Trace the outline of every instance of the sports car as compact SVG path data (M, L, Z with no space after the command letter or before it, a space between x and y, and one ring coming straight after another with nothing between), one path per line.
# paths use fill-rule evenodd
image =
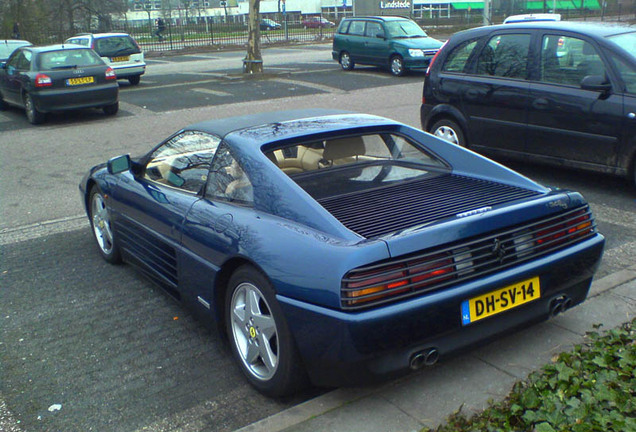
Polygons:
M578 192L547 188L477 154L395 121L375 116L331 110L315 109L258 114L203 122L183 128L141 157L118 156L90 170L81 182L80 191L100 254L110 263L129 262L204 319L226 333L237 362L250 383L266 395L291 394L306 385L339 386L373 382L423 367L465 348L482 345L495 336L544 320L584 301L603 252L604 240L584 199Z

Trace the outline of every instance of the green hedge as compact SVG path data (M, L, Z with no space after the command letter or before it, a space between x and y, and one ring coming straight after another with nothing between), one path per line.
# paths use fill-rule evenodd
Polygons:
M484 432L507 431L556 432L615 432L636 431L636 348L634 323L636 319L620 327L601 334L594 332L588 333L584 344L575 346L573 351L560 354L554 363L546 366L539 372L532 373L526 381L517 383L506 400L500 403L492 403L484 412L468 418L459 412L451 416L446 424L439 427L436 432Z

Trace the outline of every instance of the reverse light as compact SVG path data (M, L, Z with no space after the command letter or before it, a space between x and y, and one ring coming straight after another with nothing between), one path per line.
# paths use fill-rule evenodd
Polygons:
M116 75L114 69L113 69L110 67L109 66L106 70L105 74L105 78L108 80L112 79L116 79Z
M38 73L35 78L35 87L37 88L48 87L52 86L52 80L48 75L40 73Z

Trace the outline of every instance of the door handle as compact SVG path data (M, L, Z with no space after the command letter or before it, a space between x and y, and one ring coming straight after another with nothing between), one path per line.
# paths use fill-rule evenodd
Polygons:
M466 96L472 99L475 99L479 94L477 90L473 89L470 89L466 91Z
M536 99L532 102L532 106L537 109L545 109L547 108L549 104L547 99L543 98L538 98L540 99Z

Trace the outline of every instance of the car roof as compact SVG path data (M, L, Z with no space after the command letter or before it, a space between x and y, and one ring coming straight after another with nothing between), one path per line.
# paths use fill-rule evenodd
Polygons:
M9 39L2 39L4 40L0 40L0 44L4 44L6 45L11 44L30 45L32 44L30 42L25 40Z
M36 53L40 53L53 51L60 50L86 50L90 48L79 45L73 44L53 44L55 45L40 46L36 46L24 47Z
M222 137L235 133L239 134L244 141L251 141L258 146L275 141L333 131L349 129L356 127L395 124L399 123L380 117L341 110L316 108L310 109L294 110L262 113L224 119L217 119L205 121L188 126L183 130L198 130Z
M388 15L384 16L361 16L349 17L345 19L374 19L384 21L393 21L406 20L411 21L411 19L406 17L398 16L393 16Z
M118 36L130 36L130 35L126 33L116 32L110 32L108 33L84 33L78 34L72 37L72 38L83 37L87 37L100 38Z
M619 25L605 24L585 22L559 21L531 21L529 22L522 22L480 27L463 31L459 33L468 34L473 32L480 33L488 33L495 30L526 29L548 29L560 31L573 31L593 37L604 37L618 34L636 32L635 28Z

